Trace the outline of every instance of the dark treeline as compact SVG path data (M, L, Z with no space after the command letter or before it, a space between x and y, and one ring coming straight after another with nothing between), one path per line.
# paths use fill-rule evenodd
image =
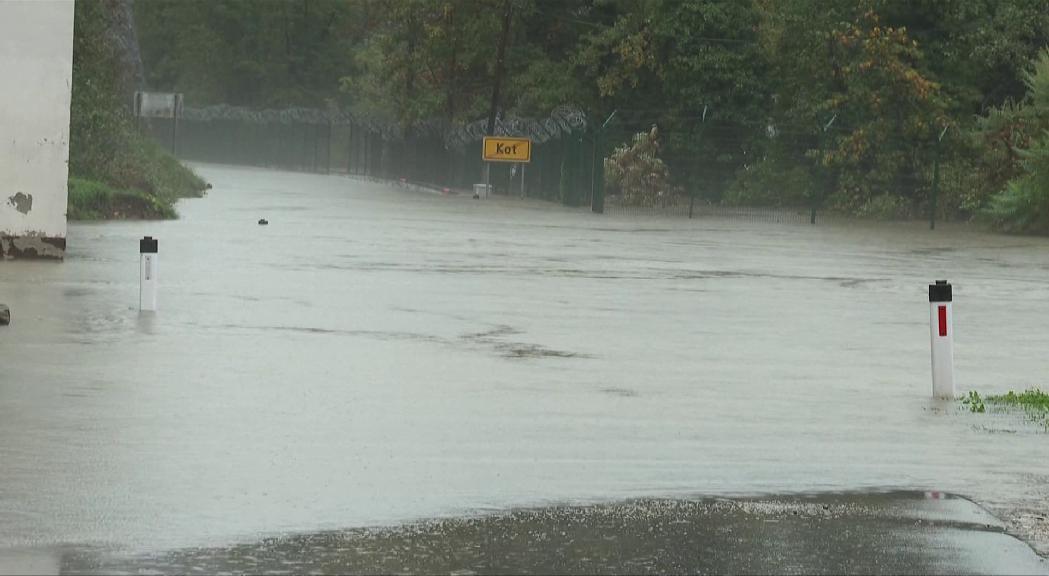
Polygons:
M629 160L634 133L658 134L659 142L643 144L661 157L659 178L641 177L641 203L647 193L681 193L732 204L773 205L818 204L845 213L886 217L970 217L987 214L999 227L1019 231L1049 230L1049 137L1049 55L1049 0L702 0L230 0L207 2L154 0L134 3L147 87L181 91L190 105L226 104L260 108L335 106L400 125L407 132L425 122L464 123L498 117L542 117L565 103L586 111L594 131L615 111L601 135L608 155Z

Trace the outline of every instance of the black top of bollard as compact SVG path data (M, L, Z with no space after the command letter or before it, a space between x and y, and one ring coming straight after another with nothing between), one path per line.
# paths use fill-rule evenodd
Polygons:
M953 298L952 289L952 285L945 280L938 280L933 284L929 284L929 302L951 302Z
M146 236L140 240L140 253L158 253L158 240L153 238L150 236Z

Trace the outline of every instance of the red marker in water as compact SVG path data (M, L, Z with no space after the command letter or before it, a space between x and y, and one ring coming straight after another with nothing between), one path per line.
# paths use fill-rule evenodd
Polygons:
M953 336L952 287L946 280L939 280L934 284L929 285L931 352L933 387L933 396L939 398L955 398L955 389L953 367Z

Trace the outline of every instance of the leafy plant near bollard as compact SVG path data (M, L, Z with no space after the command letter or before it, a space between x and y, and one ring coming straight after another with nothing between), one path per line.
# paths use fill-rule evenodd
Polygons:
M971 412L976 413L984 413L986 409L984 402L978 392L974 391L969 391L967 396L962 401L963 404L968 406Z
M1029 419L1040 423L1049 430L1049 393L1044 392L1037 388L1033 388L1019 393L1011 391L1003 395L995 395L983 397L976 391L970 391L961 403L974 413L985 413L987 404L1005 409L1012 408L1021 408Z

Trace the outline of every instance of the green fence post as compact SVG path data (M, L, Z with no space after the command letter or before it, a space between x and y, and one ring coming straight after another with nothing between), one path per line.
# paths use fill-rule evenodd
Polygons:
M813 190L810 200L810 225L815 225L817 209L818 195L822 195L822 190L827 186L827 179L826 170L823 165L824 161L825 135L823 131L819 132L817 167L819 170L818 189Z
M586 136L584 132L579 137L577 141L577 150L576 154L577 162L575 169L575 176L574 197L573 206L579 206L586 202L592 201L588 192L587 172L586 168L587 160L585 152L585 144Z
M605 188L605 178L603 144L603 137L607 127L617 113L617 109L613 111L602 124L594 133L594 165L591 170L594 170L593 183L593 191L591 201L591 206L592 212L602 214L604 213Z
M819 195L813 194L810 219L810 224L815 226L818 203L825 195L827 183L825 179L821 179L821 184L823 189ZM834 114L830 120L822 128L819 134L819 147L820 155L819 159L822 164L824 150L826 141L826 134L836 119L837 114Z
M930 230L934 230L935 226L938 198L940 155L940 148L942 140L950 125L944 127L944 128L934 144L934 167L930 207Z
M565 141L565 146L562 157L561 172L561 179L559 185L562 204L567 206L571 205L573 194L574 176L573 171L575 167L574 156L575 152L575 148L572 136L568 135Z
M934 165L930 207L930 231L935 229L938 196L939 176L939 140L934 145Z
M703 135L706 126L705 121L709 106L705 105L703 111L701 121L701 126L699 134L697 138L697 152L703 141ZM688 216L689 220L693 218L694 205L695 199L695 193L696 185L689 186L690 200Z
M593 189L592 194L591 209L593 213L603 214L604 210L604 167L603 140L601 137L603 134L603 127L595 131L594 140L594 149L592 171Z

